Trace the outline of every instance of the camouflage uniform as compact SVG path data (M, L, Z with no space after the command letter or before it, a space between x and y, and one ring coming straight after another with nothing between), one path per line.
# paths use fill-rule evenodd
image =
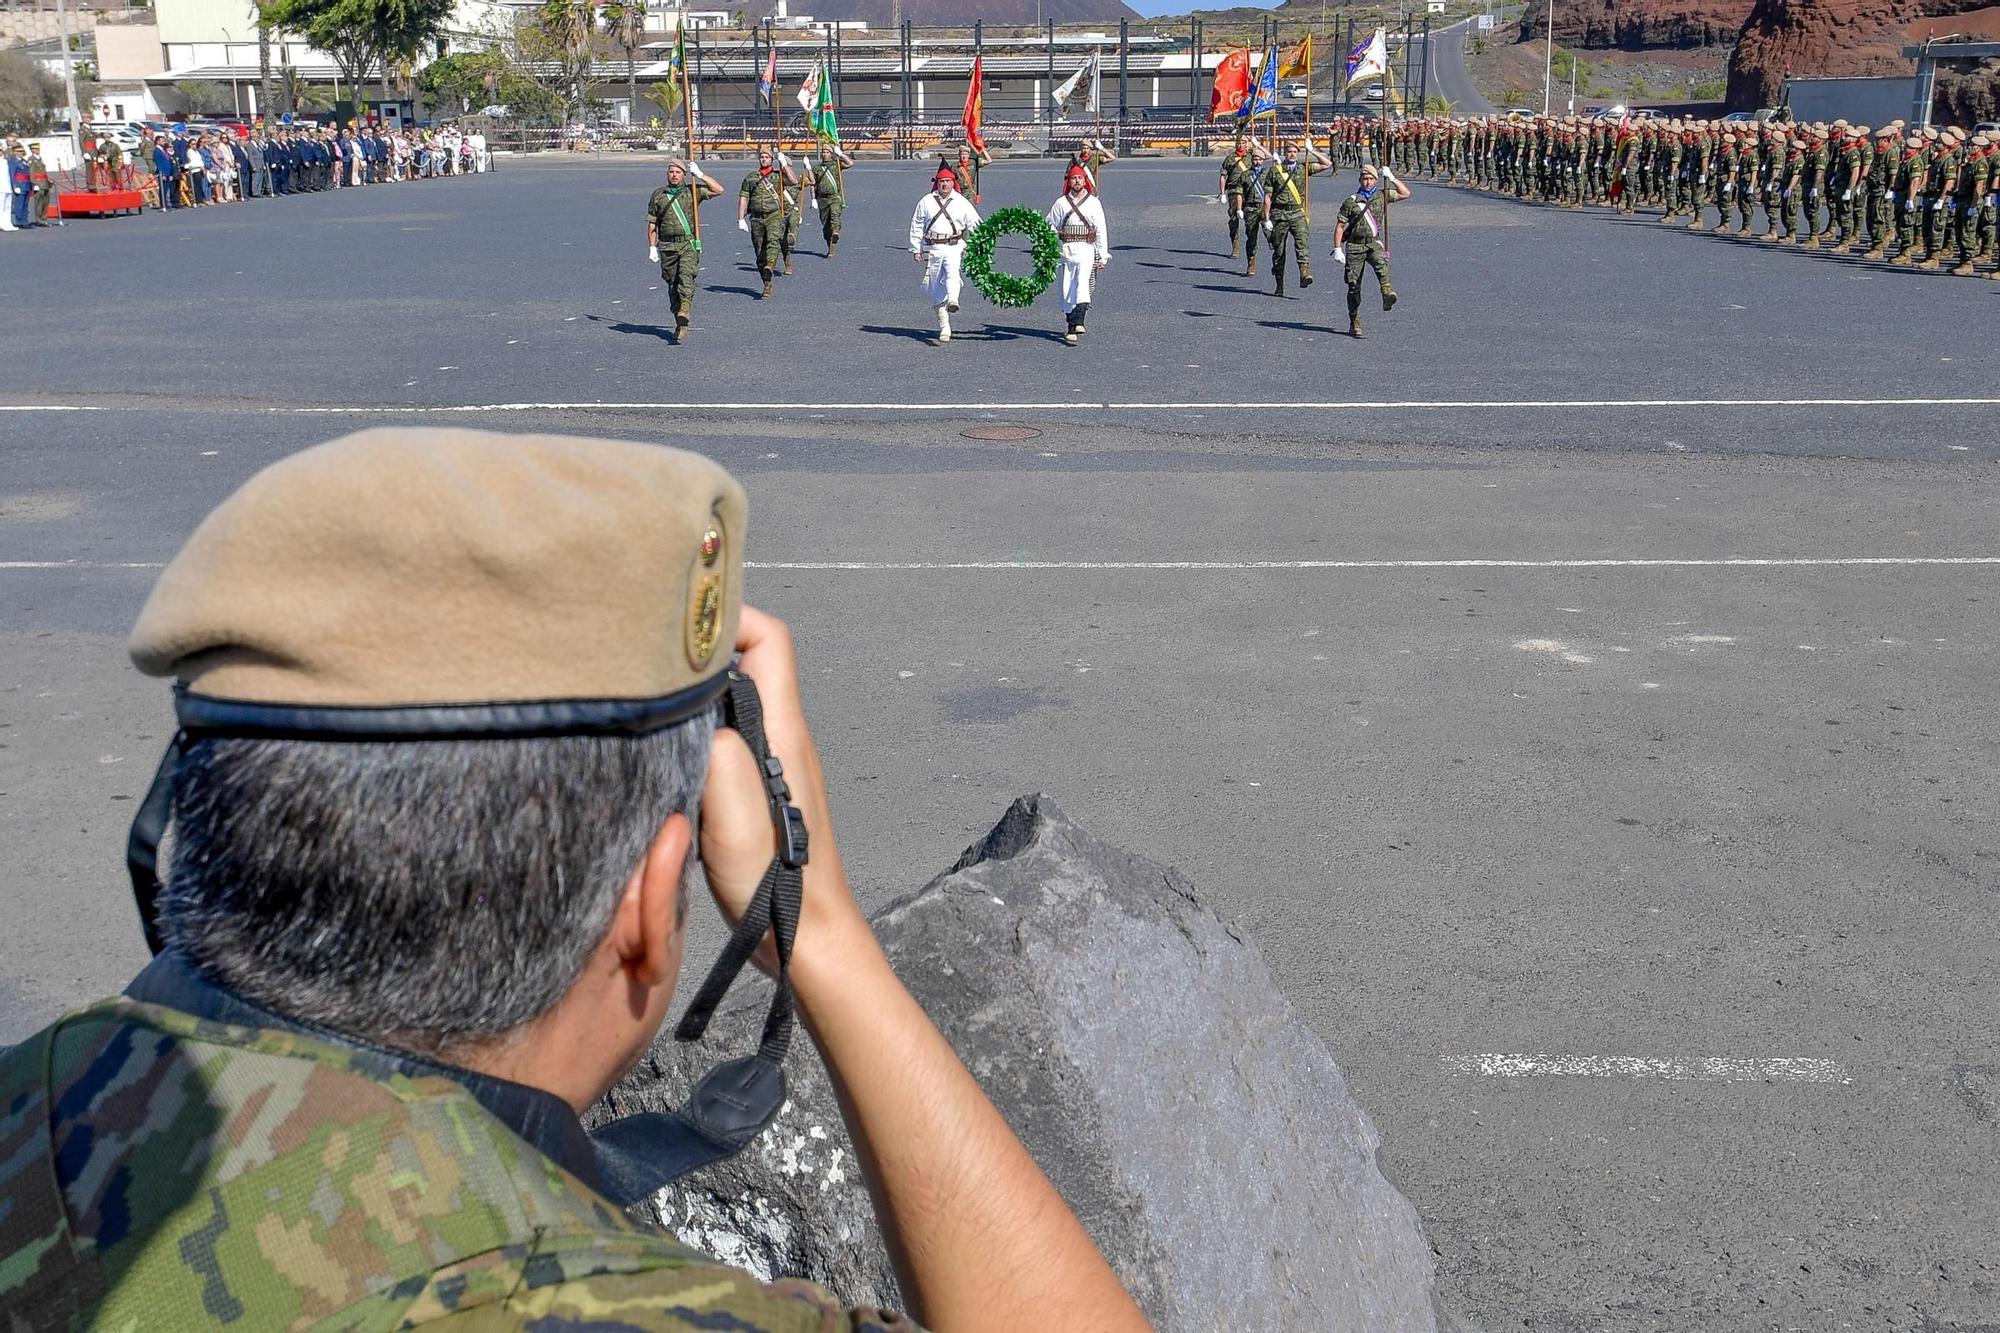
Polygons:
M1251 212L1258 171L1247 154L1239 155L1232 151L1225 159L1219 173L1232 257L1242 254L1247 258L1246 276L1256 272L1255 252L1261 228ZM1239 229L1244 234L1239 244Z
M632 1220L591 1187L588 1142L565 1104L548 1094L486 1078L539 1109L507 1124L466 1081L482 1077L299 1029L224 1021L130 998L110 1000L60 1020L0 1057L0 1325L12 1329L206 1327L252 1329L534 1328L590 1333L723 1329L752 1333L913 1333L907 1318L874 1309L844 1310L823 1290L801 1281L758 1282ZM264 1012L212 986L236 1019ZM135 992L172 962L162 958L135 983Z
M1309 287L1311 282L1307 213L1304 204L1305 179L1318 169L1315 162L1303 156L1298 162L1289 164L1275 158L1265 167L1262 178L1262 188L1270 207L1272 268L1276 294L1283 294L1285 285L1285 263L1288 239L1296 248L1296 263L1301 287Z
M678 336L684 336L690 321L700 257L693 214L700 201L719 195L720 189L705 182L684 182L680 185L666 185L655 190L649 199L648 214L655 230L662 282L669 290Z
M744 179L739 190L739 198L747 201L746 216L757 266L764 283L763 296L770 296L772 278L779 266L784 233L789 219L789 193L786 189L781 168L774 166L769 172L754 169Z

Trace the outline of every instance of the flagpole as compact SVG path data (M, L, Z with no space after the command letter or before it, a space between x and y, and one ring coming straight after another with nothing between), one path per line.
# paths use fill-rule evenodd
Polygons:
M1389 162L1391 156L1388 133L1388 115L1391 74L1389 64L1385 57L1381 77L1383 82L1382 145L1382 162L1378 164L1380 175L1380 187L1383 191L1382 224L1382 241L1385 257L1388 253L1389 241L1390 199L1393 192L1387 184L1391 180Z
M1307 169L1305 199L1307 216L1310 217L1310 191L1311 157L1314 147L1312 116L1312 72L1311 68L1312 46L1312 34L1308 32L1304 45L1305 121L1306 164Z
M696 173L697 148L695 115L689 90L689 81L685 52L683 27L677 43L681 53L680 74L686 125L687 151L690 178L689 182L691 201L691 223L695 252L699 253L701 244L700 207L702 202L700 178Z

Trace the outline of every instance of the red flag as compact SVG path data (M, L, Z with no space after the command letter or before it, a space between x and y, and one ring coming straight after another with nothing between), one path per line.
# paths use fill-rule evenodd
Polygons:
M975 150L985 151L981 129L983 118L982 56L976 55L970 78L970 84L961 119L968 141Z
M1246 49L1233 52L1224 57L1216 68L1212 93L1210 117L1211 121L1235 116L1249 94L1251 85L1250 52Z

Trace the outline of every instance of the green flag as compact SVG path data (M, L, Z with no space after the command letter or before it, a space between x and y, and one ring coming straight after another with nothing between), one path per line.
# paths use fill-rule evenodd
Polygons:
M817 136L838 145L840 138L832 94L831 83L823 57L817 71L817 91L814 105L810 113L810 126Z

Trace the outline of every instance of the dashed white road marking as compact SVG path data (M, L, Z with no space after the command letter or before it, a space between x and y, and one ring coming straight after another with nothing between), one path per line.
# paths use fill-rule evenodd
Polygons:
M997 561L745 561L746 570L815 572L982 571L1340 571L1460 569L1506 569L1539 570L1644 568L1851 568L1884 567L2000 567L2000 555L1992 556L1906 556L1757 558L1656 558L1514 559L1468 558L1378 560L1101 561L1011 560ZM160 569L165 562L116 562L77 560L0 560L0 570Z
M1508 1078L1579 1077L1642 1080L1646 1079L1732 1082L1853 1083L1850 1074L1836 1061L1813 1058L1773 1057L1717 1057L1682 1059L1664 1058L1491 1053L1444 1058L1446 1070L1459 1075Z

